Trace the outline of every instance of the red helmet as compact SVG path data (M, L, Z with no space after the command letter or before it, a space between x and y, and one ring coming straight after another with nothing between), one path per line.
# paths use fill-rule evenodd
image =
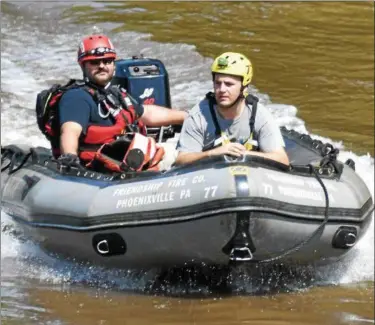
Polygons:
M92 60L104 58L111 58L116 59L116 52L112 43L108 37L104 35L92 35L83 39L80 44L78 50L78 59L79 65L88 60Z

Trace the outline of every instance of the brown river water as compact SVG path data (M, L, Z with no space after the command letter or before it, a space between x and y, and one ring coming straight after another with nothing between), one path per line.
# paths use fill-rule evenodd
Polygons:
M326 136L338 141L343 139L346 147L357 152L374 154L374 3L369 1L358 3L332 2L213 2L182 2L176 3L144 2L135 5L147 11L113 13L120 8L132 8L134 4L112 6L116 9L98 13L98 8L93 11L84 6L79 9L85 13L78 19L87 22L109 21L121 23L115 30L134 30L152 34L151 39L161 42L174 42L194 44L199 53L212 58L225 51L237 51L246 54L251 60L254 66L254 77L253 82L261 92L269 94L273 101L297 106L299 115L306 121L308 130L316 134Z
M349 155L354 155L360 173L369 187L373 187L374 125L374 3L370 1L356 2L128 2L21 2L1 3L2 16L2 142L17 139L34 141L37 133L32 117L18 134L13 133L13 121L19 108L30 114L32 105L21 98L27 94L34 95L43 85L40 79L64 78L78 71L74 60L75 48L79 38L97 25L111 36L125 54L139 51L161 57L170 70L172 100L178 107L191 108L210 83L209 67L214 57L224 51L240 51L250 58L254 66L254 88L268 101L296 106L297 116L280 113L283 123L292 127L303 123L309 132L335 142ZM184 275L158 289L144 290L156 271L134 273L124 270L105 270L58 261L45 255L34 245L19 239L9 220L2 214L1 263L1 324L16 325L42 324L63 325L165 324L169 325L196 324L258 324L271 325L294 324L374 324L374 248L373 223L364 239L343 264L325 268L262 273L242 268L232 271L230 288L212 288L192 275ZM39 83L37 88L32 88L32 83ZM170 62L164 58L170 55Z

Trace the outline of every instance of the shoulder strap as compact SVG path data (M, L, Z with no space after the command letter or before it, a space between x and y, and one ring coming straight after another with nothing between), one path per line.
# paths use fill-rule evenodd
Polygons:
M101 89L90 83L85 83L84 89L89 92L97 103L101 103L107 100L115 108L121 108L127 111L130 111L131 102L127 103L125 99L127 95L126 91L115 86L111 85L106 89ZM125 93L125 98L123 97Z
M257 107L259 100L257 97L250 94L246 97L246 102L247 104L252 106L252 108L250 120L249 124L250 126L250 136L252 137L254 132L254 128L256 115L257 111Z
M206 94L206 99L208 100L210 112L212 117L215 128L215 135L219 137L221 136L221 129L219 125L216 113L214 109L214 104L216 104L216 99L215 101L214 93L210 92Z
M114 96L119 102L123 109L130 111L130 107L128 106L132 106L132 104L125 89L121 88L121 89L117 86L113 86L111 85L107 91L109 94L108 98L109 97Z
M56 90L65 91L74 88L84 87L85 86L85 82L83 80L71 79L66 83L67 84L60 86L62 85L56 85L52 86L57 88L55 88Z
M99 103L101 101L105 99L105 93L93 84L89 83L91 82L83 81L83 89L89 93L93 98L95 102Z
M43 109L38 112L45 116L47 109L48 105L55 105L57 102L65 92L71 89L76 88L82 87L85 85L84 81L74 79L70 79L65 85L55 84L48 89L43 91L37 95L40 99L40 97L46 97L42 99L43 103ZM44 96L47 95L47 97Z

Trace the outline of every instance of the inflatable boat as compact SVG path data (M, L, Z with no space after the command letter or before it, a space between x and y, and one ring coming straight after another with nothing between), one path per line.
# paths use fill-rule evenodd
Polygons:
M1 147L1 209L13 219L24 233L48 252L60 257L111 267L129 268L174 267L201 265L227 265L231 263L279 263L297 265L329 263L339 260L354 247L369 226L374 208L372 196L365 184L355 171L355 164L351 159L343 163L337 160L338 149L305 135L281 128L291 165L287 166L264 158L249 156L235 159L225 156L206 159L192 165L174 167L162 172L148 172L107 174L61 166L46 148L11 145ZM158 62L134 59L128 63L153 67L147 71L157 71ZM140 99L144 88L153 88L146 84L161 75L153 72L144 82L144 87L136 94ZM126 87L132 88L132 78L128 75ZM175 141L175 136L164 141ZM137 76L137 86L141 77Z
M292 162L290 167L262 158L249 156L235 160L225 156L219 158L203 160L193 166L174 167L164 172L147 172L110 175L89 171L62 168L46 148L23 148L13 145L2 147L1 200L2 210L12 217L26 234L47 251L64 257L112 267L138 268L183 266L192 264L225 265L232 262L301 264L326 263L339 259L355 245L368 228L374 207L372 197L365 184L356 173L352 160L344 164L336 160L335 149L301 134L283 128L282 132L287 145L287 152Z

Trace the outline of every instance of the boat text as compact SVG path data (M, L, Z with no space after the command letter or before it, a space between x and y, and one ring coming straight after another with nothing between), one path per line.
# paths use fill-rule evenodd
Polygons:
M278 191L278 193L284 196L290 197L298 199L305 199L317 201L323 201L325 200L323 191L319 192L313 191L307 189L303 189L294 187L290 187L278 185L276 187ZM274 186L271 184L263 183L262 186L264 194L264 195L269 196L273 196L274 194ZM333 195L329 193L329 199L331 202L335 202Z
M307 187L311 189L322 189L321 185L317 180L313 179L305 179L294 177L287 175L266 174L268 179L279 183L298 186ZM324 182L325 187L330 190L336 192L337 192L337 188L333 184L326 182Z
M216 197L219 185L207 186L202 185L206 182L205 176L203 175L195 175L192 177L186 177L172 178L168 180L153 183L143 184L118 188L113 191L113 196L120 197L116 203L116 208L120 209L157 204L162 204L178 200L182 200L191 199L193 192L195 197L203 199L211 199ZM189 187L195 185L200 185L193 189Z
M175 178L171 179L167 181L162 181L155 183L150 183L131 186L124 187L120 188L116 188L113 192L112 196L127 196L133 194L137 194L151 192L157 192L162 189L162 188L165 183L167 188L178 188L187 186L191 184L198 184L206 182L205 177L202 173L201 175L196 175L191 178L191 181L189 181L189 177Z

